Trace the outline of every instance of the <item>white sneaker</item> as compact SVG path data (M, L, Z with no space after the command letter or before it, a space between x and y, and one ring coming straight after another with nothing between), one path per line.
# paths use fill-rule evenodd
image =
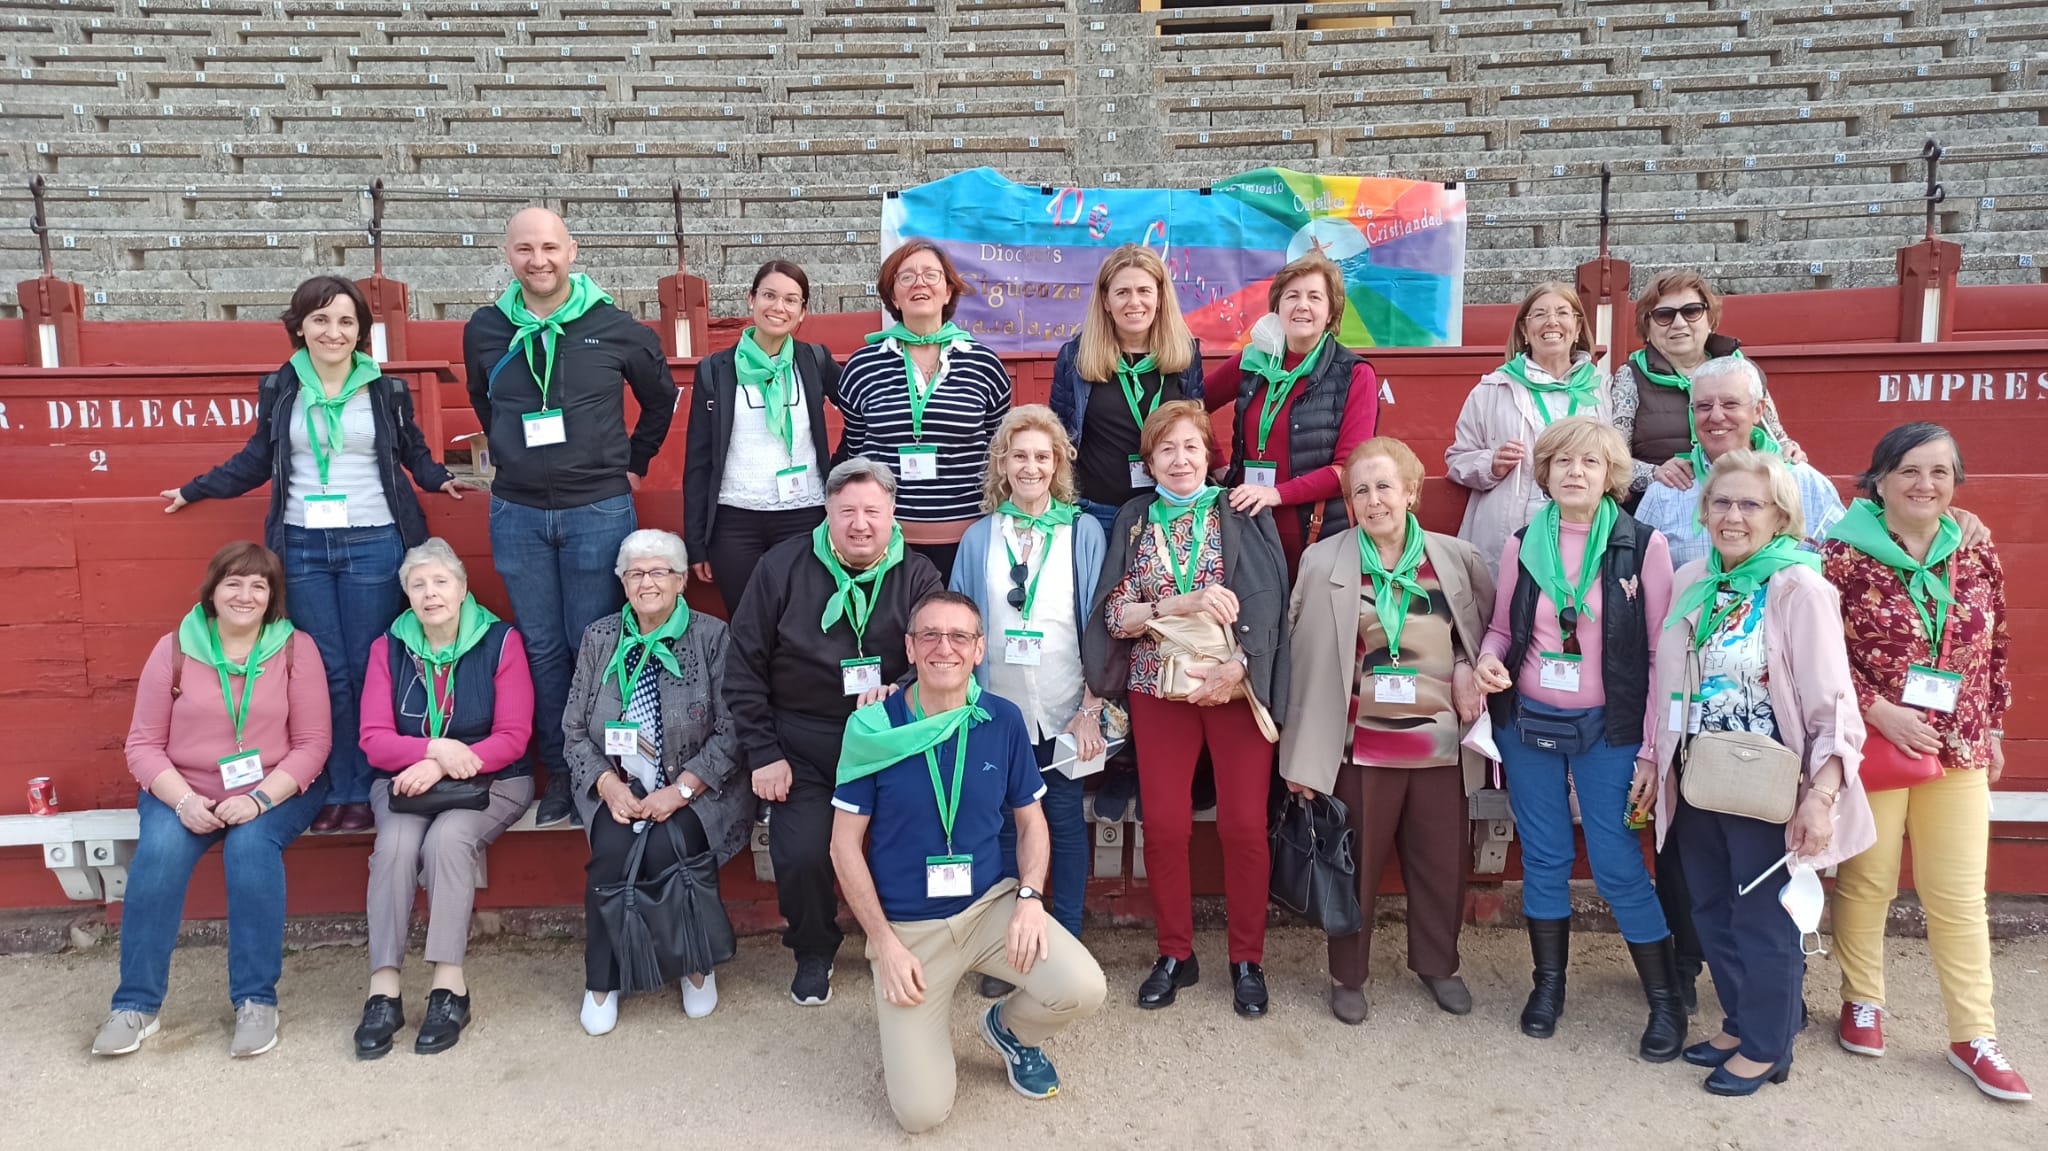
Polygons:
M592 1036L600 1036L610 1033L616 1026L620 993L615 990L607 993L607 999L602 1003L597 1002L596 993L586 990L581 1007L580 1022L586 1033Z
M698 1019L708 1016L717 1007L718 995L714 973L705 975L703 985L699 987L692 985L687 977L680 981L683 1010L687 1018Z
M95 1037L91 1050L94 1055L109 1056L123 1055L137 1051L144 1041L158 1031L159 1023L157 1015L130 1010L114 1010Z

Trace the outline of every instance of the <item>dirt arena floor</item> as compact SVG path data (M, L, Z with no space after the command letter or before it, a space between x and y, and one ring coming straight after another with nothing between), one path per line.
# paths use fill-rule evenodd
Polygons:
M1553 1041L1527 1040L1514 1027L1529 976L1523 934L1475 927L1464 934L1464 967L1478 1006L1464 1019L1441 1014L1403 965L1402 927L1379 927L1370 1021L1348 1029L1327 1014L1322 941L1306 928L1276 929L1267 948L1274 1014L1255 1022L1231 1014L1221 932L1198 933L1197 952L1213 964L1171 1010L1140 1013L1132 999L1153 952L1147 931L1090 932L1112 986L1105 1011L1047 1045L1064 1083L1058 1098L1037 1103L1015 1095L971 1026L978 1001L963 983L953 1010L961 1088L949 1123L914 1140L896 1130L881 1089L869 972L849 939L828 1006L798 1009L787 999L788 962L772 936L748 939L721 977L721 1004L709 1019L686 1020L674 992L628 1000L615 1033L595 1040L579 1029L580 944L494 938L473 948L468 969L477 1019L454 1051L430 1058L412 1055L410 1029L382 1062L356 1064L347 1044L366 991L362 947L327 947L287 955L281 1046L255 1061L231 1062L224 949L200 944L179 949L162 1030L139 1054L103 1061L87 1054L117 976L113 945L60 955L0 957L0 1070L9 1098L0 1146L37 1151L77 1148L386 1148L574 1149L960 1147L1011 1149L1429 1147L1488 1148L2041 1148L2048 1145L2048 1105L1991 1102L1946 1064L1940 1002L1923 941L1892 941L1890 1054L1880 1061L1845 1054L1833 1042L1836 974L1831 960L1816 959L1806 988L1815 1023L1800 1039L1791 1081L1745 1101L1711 1098L1699 1088L1704 1072L1679 1063L1647 1066L1632 1056L1644 1009L1618 935L1577 936L1567 1012ZM2040 1092L2048 1087L2048 938L1998 942L1993 953L2007 1050ZM409 971L407 1017L416 1026L425 1006L426 974ZM1695 1040L1716 1020L1705 984Z

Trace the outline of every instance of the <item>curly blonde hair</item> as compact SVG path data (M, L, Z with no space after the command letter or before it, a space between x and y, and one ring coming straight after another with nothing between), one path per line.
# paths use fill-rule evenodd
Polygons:
M1033 404L1012 408L991 439L985 476L982 511L993 514L1011 496L1010 485L1003 464L1015 436L1022 432L1035 431L1045 434L1052 443L1056 468L1049 488L1052 498L1064 503L1075 503L1077 499L1073 460L1077 454L1071 440L1054 412L1045 405Z

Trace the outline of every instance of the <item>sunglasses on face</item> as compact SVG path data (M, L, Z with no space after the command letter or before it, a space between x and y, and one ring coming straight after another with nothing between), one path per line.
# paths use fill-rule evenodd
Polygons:
M1696 322L1705 315L1708 309L1704 303L1693 302L1679 307L1659 307L1652 310L1649 316L1658 327L1670 327L1676 319L1681 317L1689 324Z

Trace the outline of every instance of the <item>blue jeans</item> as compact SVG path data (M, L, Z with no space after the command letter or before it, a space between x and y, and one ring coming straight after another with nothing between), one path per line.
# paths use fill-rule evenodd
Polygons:
M120 980L111 1009L157 1014L166 998L171 963L191 875L200 858L216 843L221 843L227 896L229 996L235 1007L249 1001L276 1006L276 985L281 975L286 906L286 876L281 854L313 821L327 796L324 774L309 789L245 824L198 836L187 830L171 808L146 791L138 797L139 839L129 869L120 934Z
M1737 892L1785 853L1784 825L1697 809L1680 800L1671 834L1676 838L1692 900L1693 915L1717 995L1725 1013L1721 1030L1741 1040L1740 1055L1770 1065L1791 1056L1794 1037L1802 1024L1804 963L1799 932L1777 899L1785 879L1778 875L1738 897Z
M282 525L286 579L286 607L293 624L315 639L330 688L333 740L325 772L330 804L369 803L370 768L359 744L359 708L371 645L408 605L396 576L405 548L396 525L340 529L312 529Z
M620 544L638 526L631 495L623 495L576 507L548 510L491 498L490 537L494 564L504 583L526 649L535 694L535 730L542 759L549 769L564 771L562 721L583 630L602 616L619 611L625 599L615 571Z
M1045 770L1040 773L1046 790L1040 802L1047 822L1050 841L1049 883L1051 891L1050 909L1053 918L1077 938L1081 932L1091 847L1089 828L1084 817L1084 787L1081 779L1071 779L1057 771ZM1013 814L1006 808L999 836L1005 877L1017 878L1016 847L1017 834ZM1034 746L1040 765L1049 763L1057 742L1050 739Z
M1570 757L1523 745L1516 723L1508 723L1498 739L1512 809L1522 843L1524 915L1534 919L1561 919L1570 917L1569 882L1576 853L1568 796L1569 786L1576 785L1590 866L1598 891L1608 903L1623 936L1630 943L1654 943L1670 933L1645 864L1640 833L1626 827L1628 799L1639 743L1616 746L1605 743ZM1601 729L1603 709L1592 709L1591 727Z

